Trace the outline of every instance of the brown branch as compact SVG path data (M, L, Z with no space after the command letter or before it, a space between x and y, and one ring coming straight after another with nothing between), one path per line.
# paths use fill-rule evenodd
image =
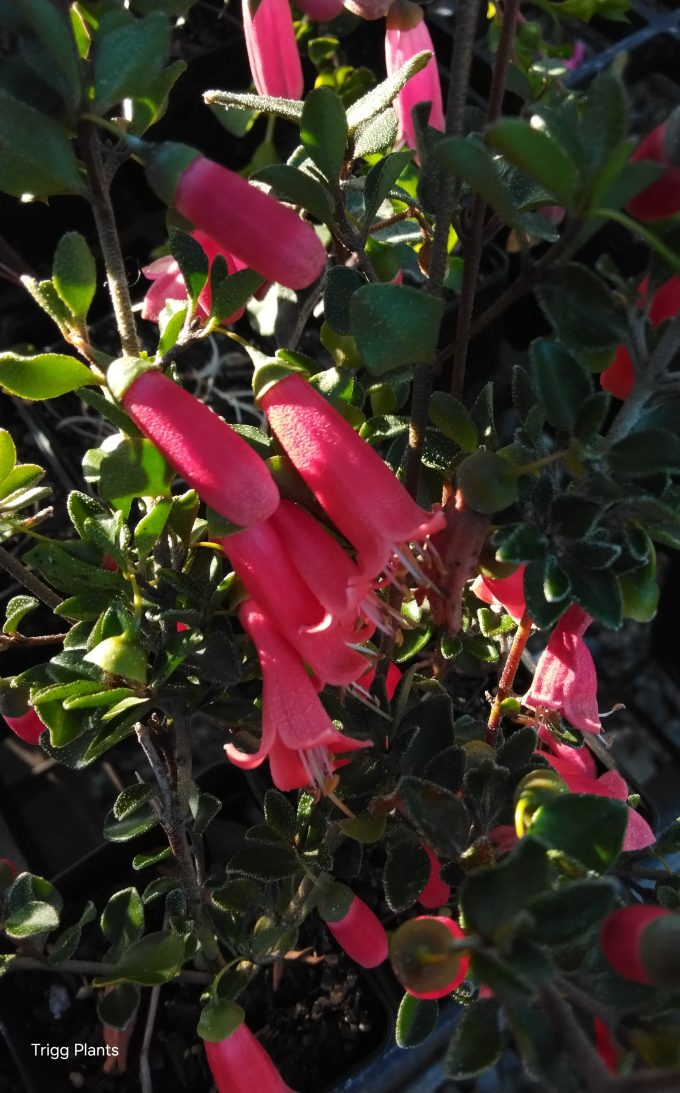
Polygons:
M61 598L39 578L3 547L0 546L0 566L25 588L50 608L54 609L62 603Z
M68 960L55 964L33 957L18 955L6 966L6 972L17 971L47 971L57 973L72 973L95 977L106 977L115 974L116 969L115 965L102 962L79 960ZM210 973L191 970L182 970L177 977L182 982L199 985L206 985L212 982L213 977Z
M531 631L533 623L529 615L525 613L521 618L505 663L499 682L497 693L492 707L487 726L487 743L494 747L503 714L502 709L502 702L511 695L516 674L520 665L522 655Z
M591 1041L578 1023L571 1008L564 1000L554 985L547 983L539 989L539 998L546 1013L555 1028L570 1056L574 1068L583 1080L589 1093L607 1093L615 1088L609 1073Z

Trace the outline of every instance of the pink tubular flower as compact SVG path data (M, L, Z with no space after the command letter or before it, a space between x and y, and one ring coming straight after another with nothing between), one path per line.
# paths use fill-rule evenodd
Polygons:
M222 419L190 393L144 361L137 362L122 358L110 366L107 377L110 388L119 399L123 408L145 435L154 443L168 462L212 509L232 523L245 527L266 519L279 504L279 493L265 463L243 439Z
M297 6L312 19L319 22L323 22L330 21L337 17L343 10L344 5L342 0L297 0Z
M576 748L560 743L545 726L540 726L538 732L540 740L554 755L542 755L552 763L553 757L563 765L565 770L569 770L573 774L595 777L597 771L597 767L594 756L587 746ZM560 773L560 767L555 767Z
M295 1093L284 1081L267 1052L246 1025L243 1024L225 1039L218 1042L204 1041L204 1048L209 1067L218 1093Z
M624 401L629 395L635 380L633 364L628 349L624 346L619 346L613 363L601 373L600 380L602 388ZM675 316L680 310L680 276L675 275L662 284L656 292L649 305L648 316L653 328L658 327L662 322ZM642 308L648 304L649 278L644 278L639 287L639 303Z
M428 1000L443 998L449 994L462 983L466 976L469 968L469 957L462 953L458 955L456 974L445 985L429 990L417 990L402 981L402 984L407 992L417 998ZM465 933L455 921L447 916L419 916L413 921L423 921L439 923L447 929L454 940L459 942L465 938Z
M41 734L46 730L46 726L40 719L38 715L34 709L29 707L25 713L15 717L4 715L4 721L14 734L25 742L31 745L38 746Z
M444 131L445 125L441 87L432 40L421 8L407 0L395 0L387 15L385 46L386 65L388 76L393 74L414 56L424 50L430 51L433 55L422 70L415 74L399 92L394 104L399 123L397 139L402 140L410 147L416 148L415 131L411 114L413 107L422 102L430 102L429 125L438 130Z
M268 281L278 282L292 289L306 288L321 275L326 263L326 251L311 225L300 219L297 213L237 174L203 157L191 147L169 142L153 146L140 141L133 146L145 163L147 179L155 193L169 205L173 206L198 229L211 237L222 253L228 253Z
M611 912L605 919L600 932L600 947L607 961L619 975L640 983L648 984L653 981L643 962L643 954L642 950L645 933L654 921L672 914L668 909L645 904L633 904Z
M440 874L441 864L436 856L427 845L422 844L430 862L430 875L426 884L418 897L418 902L426 909L438 908L447 903L450 897L450 886L441 880Z
M292 560L290 552L277 534L270 520L222 539L221 544L248 593L258 604L287 642L312 669L321 682L344 686L356 680L366 671L366 658L347 646L352 637L340 623L329 618L323 606L303 579Z
M250 599L239 608L240 623L256 645L263 678L262 707L262 737L259 749L254 754L247 754L230 744L224 746L227 757L235 764L245 769L254 769L268 757L273 781L279 789L285 791L311 785L320 785L333 775L332 753L348 752L371 746L369 741L362 741L342 735L334 726L320 701L313 683L296 653L280 635L257 604Z
M629 795L629 789L624 779L616 771L608 771L598 777L578 772L569 760L544 753L545 757L566 784L572 793L593 795L607 797L626 802ZM623 851L642 850L655 842L655 835L650 826L635 809L629 808L627 824L623 845Z
M680 211L680 169L670 162L666 149L666 123L662 123L644 137L631 157L631 162L650 161L662 165L665 169L663 174L628 202L625 209L629 214L646 223L669 217Z
M391 662L388 668L385 681L387 698L391 700L402 677L402 672L394 662ZM361 676L357 682L365 691L369 691L376 675L376 668L372 668Z
M251 73L257 91L260 95L293 99L301 99L303 90L303 74L296 42L289 0L243 0L242 9L246 45Z
M386 960L388 953L388 942L384 928L374 913L360 898L355 895L346 914L341 919L334 921L325 920L329 930L337 942L350 958L364 968L374 968Z
M488 604L499 603L518 623L526 611L523 583L526 566L522 565L509 576L504 578L491 578L480 575L476 578L471 587L477 597Z
M521 701L532 709L544 708L559 711L570 724L583 731L597 733L601 730L596 698L597 680L592 657L583 639L583 635L592 622L591 617L577 605L572 605L558 622L538 663L530 689Z
M178 264L173 256L169 255L158 259L142 269L143 275L153 283L145 295L141 314L143 319L157 323L161 311L168 301L185 301L187 297L186 285ZM200 244L208 259L210 268L218 255L223 255L230 275L245 265L230 254L222 250L219 245L204 232L196 230L190 234ZM211 309L211 299L210 278L197 299L197 311L200 316L207 317ZM234 323L244 314L243 306L223 322Z
M291 461L335 525L357 550L360 579L373 578L382 572L395 553L408 568L414 564L401 548L412 541L421 541L445 524L442 512L428 513L418 507L390 469L368 443L361 439L329 402L299 375L290 374L265 386L258 397L274 433Z

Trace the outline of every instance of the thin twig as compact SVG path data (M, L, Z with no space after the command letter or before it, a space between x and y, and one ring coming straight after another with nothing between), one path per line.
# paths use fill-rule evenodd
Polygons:
M16 558L3 547L0 547L0 566L37 598L53 610L63 602L60 597Z
M523 652L531 632L533 623L531 618L526 612L522 617L514 636L499 682L498 690L492 707L488 722L486 739L488 744L495 745L499 727L503 716L502 703L511 695L515 677L519 668Z
M52 634L31 636L15 633L0 636L0 651L5 651L12 647L38 647L61 643L69 635L65 634Z
M142 1093L153 1093L153 1088L149 1060L149 1052L159 1005L161 986L156 984L151 991L143 1040L139 1060L139 1070Z
M91 204L105 265L109 292L114 311L123 354L134 357L139 355L139 342L131 302L126 271L109 190L110 181L105 174L98 129L92 122L82 121L79 132L81 149L91 188Z
M543 1007L570 1055L574 1068L579 1074L590 1093L605 1093L613 1088L610 1075L594 1046L577 1021L571 1008L564 1000L559 991L554 985L547 983L540 988L539 995Z
M51 971L57 973L71 973L94 977L107 977L116 973L116 968L113 964L101 962L80 960L69 960L51 964L46 960L28 956L18 955L6 967L6 972L17 971ZM187 969L181 971L176 978L182 982L199 985L207 985L213 981L211 973Z

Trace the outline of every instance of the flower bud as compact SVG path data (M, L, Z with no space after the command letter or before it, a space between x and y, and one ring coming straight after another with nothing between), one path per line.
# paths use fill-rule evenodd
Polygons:
M218 1093L295 1093L286 1084L266 1051L246 1025L242 1024L224 1040L218 1042L204 1041L204 1048L209 1067Z
M420 916L401 925L392 937L390 945L390 958L395 976L407 992L415 997L423 999L436 999L446 996L465 979L469 965L469 956L454 947L453 942L459 942L465 938L465 934L455 921L446 916Z
M605 919L600 932L600 945L605 958L618 974L635 982L677 988L680 981L680 918L665 908L644 904L633 904L614 911Z
M385 930L375 914L361 899L347 890L351 900L348 908L338 919L332 920L329 916L333 914L330 903L320 903L319 910L325 920L329 930L337 942L354 961L363 967L370 968L376 967L386 959L388 954L388 944ZM334 884L334 889L346 887Z
M147 657L145 651L133 643L126 634L109 637L97 645L82 659L96 665L108 674L133 682L145 684L147 676Z

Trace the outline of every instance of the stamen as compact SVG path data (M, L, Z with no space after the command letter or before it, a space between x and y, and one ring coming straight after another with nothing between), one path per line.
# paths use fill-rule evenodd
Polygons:
M299 753L301 762L310 783L314 787L319 788L333 776L330 754L326 747L321 745L301 750Z
M439 595L442 594L439 588L426 576L418 565L409 548L404 549L393 543L392 548L395 555L404 567L416 581L420 585L431 589Z

